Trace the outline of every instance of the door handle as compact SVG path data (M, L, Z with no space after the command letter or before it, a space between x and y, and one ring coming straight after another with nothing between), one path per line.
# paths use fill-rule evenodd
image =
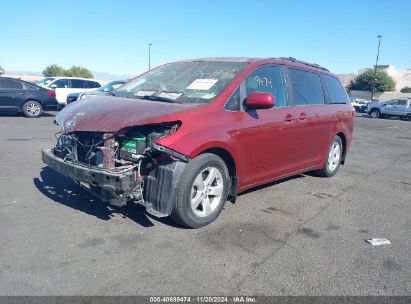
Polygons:
M23 95L24 93L23 92L19 92L18 95Z
M305 121L307 118L307 114L305 113L301 113L298 118L299 121Z
M291 123L296 119L294 119L293 115L289 114L287 114L284 119L285 123Z

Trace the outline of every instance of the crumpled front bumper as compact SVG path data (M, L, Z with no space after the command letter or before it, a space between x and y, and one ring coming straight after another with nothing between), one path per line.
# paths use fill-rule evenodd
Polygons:
M90 188L98 191L105 190L100 194L92 190L90 192L102 200L111 204L115 201L120 200L123 202L119 205L124 205L129 198L133 198L135 188L139 186L136 180L135 171L123 172L119 172L82 164L65 161L53 154L52 149L42 149L42 161L52 169L64 175L72 178L80 182L86 183L89 187L85 187L90 190ZM168 216L172 213L174 206L174 198L176 189L181 176L186 165L185 161L173 161L171 159L155 166L144 179L143 197L139 198L138 202L146 207L146 211L158 217ZM181 155L164 147L162 150L168 151L171 155Z
M65 161L53 154L52 149L42 149L42 161L54 170L64 175L72 178L78 181L86 183L91 186L98 187L103 189L111 193L118 195L131 192L137 186L133 172L122 173L93 166L89 166L77 163Z

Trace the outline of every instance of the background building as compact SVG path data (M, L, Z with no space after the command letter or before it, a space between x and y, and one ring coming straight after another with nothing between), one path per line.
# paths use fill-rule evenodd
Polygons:
M400 92L401 89L405 87L411 87L411 69L398 69L393 65L377 65L377 71L381 71L386 73L390 76L392 77L396 84L396 88L394 92ZM361 74L366 71L371 69L369 68L365 68L360 70L359 69L359 74ZM374 66L373 70L376 67Z
M391 92L375 92L374 98L383 101L387 101L392 99L401 98L411 98L411 93L401 93L400 91L405 87L411 87L411 69L398 69L393 65L377 65L377 71L381 71L386 73L393 78L396 84L395 90ZM365 91L351 90L349 95L370 100L371 98L371 91ZM343 82L344 86L348 85L351 79L354 80L357 75L351 74L341 74L343 75L338 75L342 82ZM375 66L372 68L366 68L358 70L358 75L359 75L369 70L374 70ZM348 76L355 76L350 79Z

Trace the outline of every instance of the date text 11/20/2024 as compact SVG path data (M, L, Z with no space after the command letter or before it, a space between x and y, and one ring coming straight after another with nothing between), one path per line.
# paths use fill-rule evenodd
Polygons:
M256 297L240 296L233 296L229 297L223 296L200 296L192 297L180 296L182 297L176 296L163 296L159 297L150 297L150 303L185 303L183 302L192 303L190 302L197 303L256 303Z

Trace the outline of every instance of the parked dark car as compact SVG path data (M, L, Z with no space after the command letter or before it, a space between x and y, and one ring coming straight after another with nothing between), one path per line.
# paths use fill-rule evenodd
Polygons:
M32 83L17 79L5 77L0 77L0 109L5 110L11 110L19 112L30 118L36 118L41 116L44 110L48 110L57 109L58 105L55 92L44 88Z
M116 89L128 81L129 80L116 80L118 81L113 81L108 83L97 89L92 91L87 91L71 93L68 94L66 99L67 105L77 100L86 99L90 97L101 95L110 95L109 93Z
M42 150L42 159L48 166L64 175L72 178L91 193L112 205L123 206L129 201L142 204L148 212L158 217L170 216L185 226L196 228L207 225L217 218L229 196L234 199L237 194L254 187L301 173L314 170L326 177L334 176L344 162L351 142L355 112L341 83L336 76L323 67L289 58L267 59L245 58L206 58L166 64L137 77L115 91L115 97L101 96L92 98L87 102L76 102L62 110L55 120L63 131L54 148Z

